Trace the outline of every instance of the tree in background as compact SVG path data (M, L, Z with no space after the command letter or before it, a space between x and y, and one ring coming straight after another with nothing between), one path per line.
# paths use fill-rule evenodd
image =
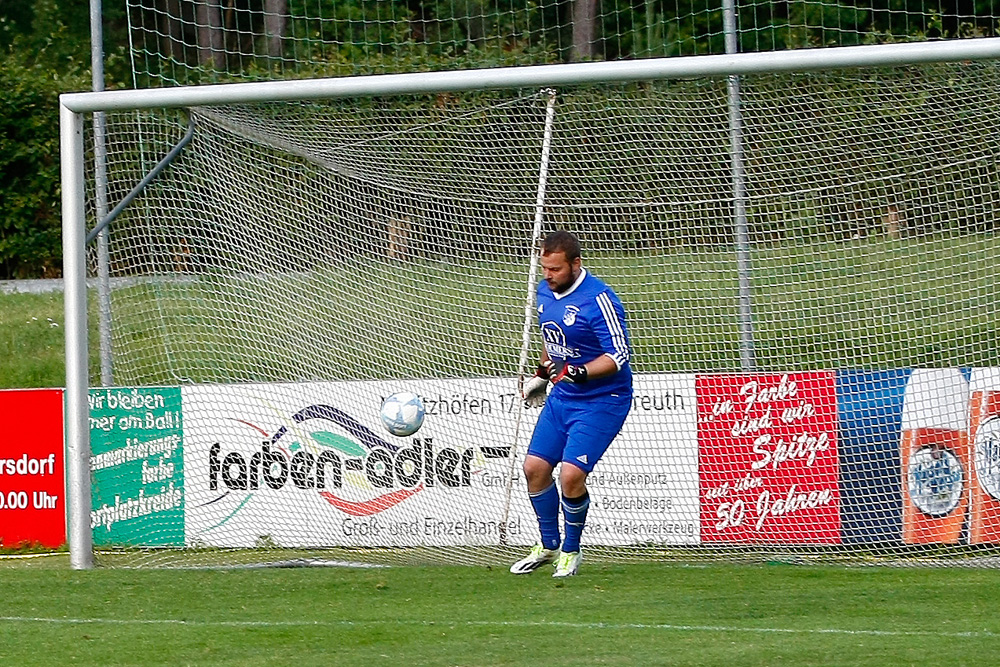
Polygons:
M61 230L58 95L63 92L91 89L88 2L58 2L54 0L36 0L32 2L7 2L0 5L0 127L0 279L57 276L61 274ZM128 76L123 47L108 50L109 73L119 81ZM124 12L109 11L119 29L124 23ZM120 39L122 35L112 32L111 39Z
M73 51L73 33L59 14L54 2L14 3L4 7L3 53L0 62L0 88L5 92L0 99L0 248L0 278L59 276L61 271L61 244L60 240L58 94L64 90L89 88L87 51Z
M280 60L284 54L289 25L289 0L150 0L134 10L133 19L140 41L142 30L157 34L157 49L164 62L147 62L146 67L155 74L170 71L171 62L196 67L212 72L221 73L249 69L257 57Z
M538 64L562 61L724 53L720 0L367 0L104 0L105 70L107 88L247 78L283 78ZM57 99L59 92L90 89L89 1L0 0L0 83L4 88L0 119L0 278L54 275L61 271ZM757 51L910 39L997 35L997 0L738 0L740 51Z

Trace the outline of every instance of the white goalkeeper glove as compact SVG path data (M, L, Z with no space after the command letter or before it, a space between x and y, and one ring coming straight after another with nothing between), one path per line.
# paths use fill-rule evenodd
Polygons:
M549 375L553 364L550 360L545 363L540 364L535 374L522 384L522 396L526 404L530 407L540 407L544 405L546 398L546 393L549 382Z

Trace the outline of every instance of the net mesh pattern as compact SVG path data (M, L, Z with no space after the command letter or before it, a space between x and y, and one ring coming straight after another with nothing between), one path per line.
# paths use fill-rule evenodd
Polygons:
M137 86L206 82L234 77L254 80L525 65L582 60L603 60L726 53L723 1L669 0L575 0L439 2L415 0L128 0L129 54ZM735 41L740 52L764 51L934 39L971 38L996 35L998 14L988 3L958 4L927 0L891 4L804 0L777 3L753 0L734 3Z
M295 560L494 563L513 559L537 538L519 470L536 415L517 399L517 377L531 371L540 340L529 325L529 362L518 359L534 286L529 282L548 91L527 94L485 93L108 114L109 200L115 203L194 123L194 141L109 230L115 385L182 388L184 402L184 498L187 526L181 536L158 537L156 521L140 521L128 540L109 526L97 539L105 564L205 564ZM999 344L994 210L1000 205L998 67L994 62L750 77L741 80L751 323L755 369L772 389L747 388L741 379L740 263L735 228L726 81L710 79L556 90L541 230L569 227L583 240L585 267L612 286L626 306L637 382L630 423L592 478L593 507L584 546L591 559L849 559L853 562L991 562L990 540L972 545L972 495L959 497L959 532L934 508L916 518L899 509L913 489L898 458L910 432L882 408L879 387L899 394L904 423L917 401L941 402L919 393L918 369L995 366ZM426 425L412 439L392 440L377 423L380 398L403 389L425 397ZM756 442L756 462L696 443L726 440L712 428L730 417L729 434L782 422L794 427L781 447ZM780 497L762 476L795 467L801 477ZM850 412L859 433L841 427L836 448L822 436ZM116 507L100 490L111 470L95 471L96 507ZM943 444L933 444L929 466L940 472ZM751 415L747 399L782 407ZM968 394L960 443L969 452ZM695 408L695 393L720 400ZM876 452L872 433L891 443Z

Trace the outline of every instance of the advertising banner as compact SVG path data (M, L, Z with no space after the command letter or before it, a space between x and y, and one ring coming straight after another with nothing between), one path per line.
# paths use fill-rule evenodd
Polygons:
M971 460L968 437L969 399L969 382L960 368L934 369L918 368L911 371L904 394L901 419L900 474L903 488L902 527L903 541L908 544L955 543L961 541L968 503L967 485Z
M0 447L0 546L15 547L29 544L55 548L66 543L66 510L64 484L63 390L59 389L0 390L0 413L4 418L5 432Z
M503 500L517 470L511 457L517 440L513 383L496 380L419 382L427 413L423 428L412 437L392 437L379 424L379 408L384 397L396 391L416 389L399 382L365 382L184 387L187 510L186 541L188 545L238 547L277 545L290 547L339 546L497 545L503 538L515 544L534 542L537 530L524 493L508 506ZM531 424L522 424L521 440L530 432Z
M703 375L697 377L699 459L701 511L701 541L802 544L839 543L841 538L840 529L835 378L832 371L775 375Z
M837 371L837 390L839 431L837 444L840 457L840 479L842 534L845 543L859 544L898 543L902 538L902 483L900 468L901 417L904 391L910 374L908 368L888 371Z
M539 408L522 410L513 377L453 380L375 381L147 388L94 389L90 393L94 538L97 545L244 547L267 546L318 547L531 545L539 536L521 470ZM588 479L591 503L584 543L596 545L685 545L716 542L780 544L1000 542L1000 369L983 368L759 374L637 374L632 409L620 434ZM0 537L6 545L18 540L57 545L65 540L61 417L62 392L6 392L5 412L48 429L13 435L0 455L0 510L7 515ZM400 390L420 394L428 412L423 427L410 437L392 437L378 420L382 398ZM34 393L31 408L11 397ZM37 511L56 522L20 518ZM58 410L58 417L41 416L31 410ZM27 449L43 441L58 443L47 449Z
M539 409L521 411L514 379L488 378L473 380L441 380L183 387L186 544L194 546L366 546L529 545L538 540L537 522L527 499L521 467ZM654 376L637 379L634 409L621 434L591 477L592 507L585 539L595 544L688 543L697 541L697 434L693 376ZM412 391L422 397L427 413L423 428L411 437L390 436L378 421L382 398L397 391Z
M972 458L970 485L971 489L971 501L969 525L969 541L974 544L989 543L1000 543L1000 368L975 368L971 370L970 387L970 403L969 436Z
M633 406L620 434L586 482L592 499L584 538L586 543L608 545L641 544L671 545L700 543L698 489L697 404L694 374L635 375Z
M184 474L181 393L177 387L154 387L150 388L109 388L91 389L89 395L92 486L92 507L91 520L94 545L181 546L184 542Z

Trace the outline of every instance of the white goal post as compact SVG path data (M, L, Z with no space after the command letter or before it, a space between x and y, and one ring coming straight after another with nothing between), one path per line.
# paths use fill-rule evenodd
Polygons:
M93 567L90 422L90 369L88 359L88 271L86 243L88 214L85 141L86 113L148 110L185 109L280 102L338 100L377 96L440 95L463 92L541 89L770 74L1000 60L1000 37L941 42L894 44L793 51L572 64L272 82L223 84L186 87L63 94L60 99L66 358L65 433L67 451L68 531L72 568L83 569ZM758 514L772 516L823 501L819 495L795 496L793 485L786 499L760 500ZM956 356L916 358L917 362L947 361L949 366L1000 366L1000 359L975 357L966 365ZM827 365L808 369L798 362L786 369L769 357L760 371L779 375L790 372L841 370ZM712 512L721 524L737 521L735 502ZM800 215L813 204L788 204L786 211L773 210L775 217L787 219ZM884 215L886 235L893 240L897 238L895 206ZM719 484L707 495L717 500L740 483L729 480ZM773 387L773 395L795 395L784 377ZM866 346L869 334L859 329L855 345ZM709 408L715 416L727 413L722 402ZM540 209L540 202L527 201L526 210ZM642 326L639 307L629 314ZM641 310L657 308L653 298ZM648 195L636 192L634 205ZM616 247L610 241L601 257ZM687 373L716 369L690 368ZM823 312L820 317L835 317L835 313ZM511 354L520 351L515 341ZM789 443L785 455L796 448Z

